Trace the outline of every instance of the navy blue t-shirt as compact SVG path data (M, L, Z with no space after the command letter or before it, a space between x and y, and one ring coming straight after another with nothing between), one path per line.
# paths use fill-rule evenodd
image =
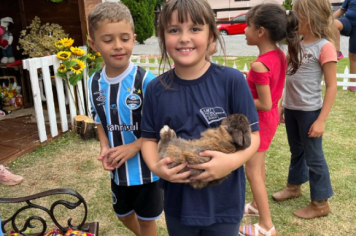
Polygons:
M349 19L353 26L356 26L356 0L345 0L341 8L342 9L346 11L345 13L345 17L347 17Z
M142 137L160 139L159 131L166 124L175 131L179 137L187 139L195 139L200 138L200 134L208 128L216 127L220 125L222 119L233 113L242 113L248 117L252 131L259 130L257 113L251 93L243 74L235 69L211 64L206 73L198 79L192 80L183 80L174 75L174 81L169 90L165 88L158 78L154 79L147 87L143 108L142 125ZM195 189L186 184L171 183L161 179L160 183L165 192L164 212L168 215L181 218L181 223L185 225L206 226L216 223L238 223L242 219L245 200L245 176L243 167L239 167L222 184L201 189ZM170 71L161 76L169 83L168 79L173 75Z

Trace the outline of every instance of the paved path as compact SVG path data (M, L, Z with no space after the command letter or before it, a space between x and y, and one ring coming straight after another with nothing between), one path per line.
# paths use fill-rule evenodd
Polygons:
M249 46L246 44L245 35L233 35L229 36L224 36L224 38L226 49L226 56L254 56L258 55L258 50L256 46ZM153 37L145 41L146 44L136 45L134 46L133 53L135 55L160 55L158 41L156 37ZM349 38L342 36L341 39L341 50L346 58L348 56L348 42ZM218 55L220 54L215 54Z

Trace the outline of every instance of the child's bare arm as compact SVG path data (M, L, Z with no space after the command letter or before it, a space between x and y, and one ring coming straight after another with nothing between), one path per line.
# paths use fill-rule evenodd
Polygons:
M257 150L259 146L260 142L259 131L251 132L251 144L249 148L230 154L226 154L221 152L213 151L205 151L199 154L202 156L209 156L213 158L210 161L202 164L188 164L188 168L202 169L206 170L197 176L191 178L191 180L199 180L209 182L213 180L222 178L241 166L248 161Z
M254 99L255 105L257 110L266 111L267 111L271 110L272 106L272 101L270 89L270 86L268 85L255 84L258 96L258 99ZM264 72L268 72L268 70L264 64L260 62L255 62L251 65L251 69L255 71L256 72L262 73Z
M107 159L107 163L110 167L114 168L118 168L125 162L129 159L133 157L134 155L140 151L141 145L141 138L129 144L117 146L110 149L105 152L104 155L108 157Z
M323 105L320 113L317 119L312 125L309 130L309 137L316 137L314 138L320 137L324 134L325 128L325 124L332 107L336 97L337 91L336 67L336 62L328 62L323 65L324 80L325 80L326 89L324 97Z
M183 163L175 167L171 168L167 166L174 161L168 157L161 160L159 159L157 145L157 140L155 139L142 138L142 154L146 164L153 173L161 178L166 180L170 182L181 183L187 183L191 180L187 179L190 174L190 170L179 174L177 173L186 167L187 163Z

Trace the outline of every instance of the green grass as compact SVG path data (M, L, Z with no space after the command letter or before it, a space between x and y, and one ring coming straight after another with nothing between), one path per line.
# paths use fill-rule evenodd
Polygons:
M33 194L54 188L71 188L81 193L86 200L89 208L88 221L100 221L100 235L105 236L117 235L128 236L133 236L116 218L112 209L110 188L109 173L103 170L100 163L96 159L99 153L99 143L95 140L85 141L69 132L47 145L39 147L33 152L23 156L8 165L11 171L23 175L26 179L21 185L10 187L0 186L0 197L19 197ZM355 147L356 101L355 93L344 91L339 86L337 99L327 122L325 135L323 141L324 151L330 170L332 184L335 194L330 200L331 212L329 216L312 220L301 220L293 216L293 211L307 205L310 200L308 183L302 186L303 196L299 198L279 203L269 199L272 218L279 235L293 236L340 235L353 235L356 230L355 224L356 220L356 212L354 211L356 203L356 151ZM266 185L269 197L273 193L283 188L286 182L290 155L284 126L279 126L278 130L266 157L267 178ZM3 219L8 217L20 206L13 204L0 204L0 212ZM228 59L227 65L231 66L233 62L237 62L237 68L242 68L245 63L249 64L255 57L238 57L233 59ZM167 235L164 219L162 216L158 223L158 235L163 236ZM338 73L342 73L348 63L347 59L341 59L338 65ZM242 223L256 223L259 218L245 218ZM251 200L251 193L247 185L246 203ZM65 209L59 209L59 215L68 216ZM39 201L43 204L49 204L51 200L46 199ZM69 218L60 217L62 221ZM26 213L24 217L30 215Z

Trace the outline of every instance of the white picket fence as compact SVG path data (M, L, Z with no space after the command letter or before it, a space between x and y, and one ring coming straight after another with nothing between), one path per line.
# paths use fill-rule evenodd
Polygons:
M58 102L59 117L61 126L61 131L64 132L68 131L68 114L71 125L73 125L73 119L77 114L77 106L79 114L84 115L91 116L90 110L88 88L88 81L87 70L84 70L83 80L78 82L77 86L74 87L65 83L65 81L60 77L55 75L53 80L52 80L50 71L52 66L55 73L60 65L60 61L55 55L36 58L34 58L23 60L23 68L28 70L30 75L31 85L39 137L40 142L43 142L47 140L46 126L42 104L42 101L46 101L51 136L54 137L58 136L58 125L54 100L54 94L52 86L56 86L56 94ZM158 61L156 58L152 64L147 57L142 61L140 56L132 56L131 61L156 75L160 74ZM349 70L347 66L343 74L337 74L337 77L343 79L342 81L338 81L338 86L342 86L345 91L348 86L356 86L356 82L349 82L349 78L356 78L356 74L349 74ZM38 69L42 69L42 81L39 80ZM247 71L248 69L246 63L242 71ZM66 108L66 100L69 105L69 112ZM233 68L237 69L235 62ZM215 63L219 64L221 63L215 61ZM224 61L220 64L224 65ZM43 80L43 87L41 84Z

